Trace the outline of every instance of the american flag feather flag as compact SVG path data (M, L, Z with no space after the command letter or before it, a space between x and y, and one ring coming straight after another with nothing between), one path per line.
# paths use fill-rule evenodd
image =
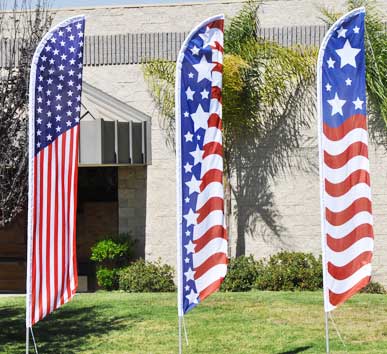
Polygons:
M180 316L194 307L212 293L218 290L227 271L227 237L224 218L223 165L222 130L222 74L223 52L223 34L224 16L220 15L208 19L195 28L185 40L178 56L176 72L176 145L177 167L177 226L178 306Z
M368 150L368 140L366 108L365 57L364 37L365 25L365 11L363 7L350 12L337 21L327 33L321 46L318 61L318 94L320 161L322 229L323 264L324 276L324 294L325 312L331 311L357 292L370 281L374 241Z
M26 326L30 327L72 298L76 292L78 280L77 276L76 247L75 241L76 235L77 187L78 163L78 140L81 103L83 49L85 20L83 16L76 16L57 25L46 34L35 51L31 68L29 97L29 190L28 225L27 286L26 309Z

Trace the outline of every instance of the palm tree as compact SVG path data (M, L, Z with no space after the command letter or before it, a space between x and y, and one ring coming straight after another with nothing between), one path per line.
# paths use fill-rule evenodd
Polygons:
M236 255L245 254L245 232L255 217L262 219L275 235L280 236L282 229L277 220L277 214L270 186L272 181L279 173L290 169L294 166L305 167L309 164L293 153L302 143L302 131L309 126L314 114L315 50L300 47L286 48L259 38L257 32L258 26L256 13L260 5L260 1L249 1L237 16L233 18L225 31L225 45L223 87L223 136L224 146L226 215L231 216L231 192L234 196L236 204L235 211L237 219L237 244ZM144 65L144 73L153 98L162 116L168 142L172 144L174 133L174 82L175 64L167 61L154 61Z

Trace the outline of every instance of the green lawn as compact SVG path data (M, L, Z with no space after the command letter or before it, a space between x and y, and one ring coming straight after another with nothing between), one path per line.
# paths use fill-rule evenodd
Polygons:
M218 293L212 296L186 316L189 340L189 346L184 348L184 353L273 353L280 354L303 353L324 353L324 326L322 304L322 294L318 292L251 292L247 293ZM68 354L83 353L177 353L177 343L176 294L135 294L98 292L94 294L81 294L64 307L36 325L34 329L40 353L64 353ZM387 353L387 295L361 295L356 296L334 312L335 321L347 346L342 345L331 325L331 353ZM24 353L24 298L0 297L0 353Z

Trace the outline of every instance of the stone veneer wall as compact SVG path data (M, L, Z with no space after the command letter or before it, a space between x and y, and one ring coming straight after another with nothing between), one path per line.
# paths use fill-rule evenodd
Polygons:
M136 234L144 236L145 257L152 260L161 257L163 261L175 265L176 260L175 251L175 163L173 150L166 145L158 113L153 104L142 75L141 67L137 65L122 66L85 67L85 80L151 116L152 116L152 164L146 168L129 168L119 169L119 230L124 231L134 228ZM316 171L308 173L295 169L292 173L277 177L272 184L275 206L280 214L277 220L282 227L280 239L273 234L261 218L249 223L245 229L246 254L253 254L257 257L266 256L283 249L311 251L319 255L321 248L320 235L319 180ZM71 15L83 13L87 15L87 34L108 34L134 32L188 31L205 17L222 12L228 17L235 15L242 5L241 1L210 1L206 4L187 4L175 6L137 6L68 10L56 11L55 23ZM387 158L383 149L370 150L372 192L373 191L376 239L374 268L377 279L387 285L387 231L386 192ZM260 24L265 27L321 24L319 7L326 6L333 10L342 11L345 0L269 0L264 2L259 12ZM307 146L300 148L299 154L317 158L317 144L315 139ZM231 251L235 255L238 228L237 219L233 218L231 225ZM377 5L387 14L387 1L379 0ZM316 138L316 123L314 123L308 135Z

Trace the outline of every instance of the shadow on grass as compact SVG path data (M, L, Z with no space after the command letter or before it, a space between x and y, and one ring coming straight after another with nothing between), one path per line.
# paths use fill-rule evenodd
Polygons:
M285 352L281 352L277 354L295 354L303 352L313 347L311 346L302 346L304 347L299 347L292 350L287 351Z
M86 344L87 349L91 349L90 344L86 343L89 336L96 338L112 331L125 329L131 327L131 323L142 320L137 316L126 316L125 318L120 316L102 316L100 312L94 305L80 308L63 308L52 314L48 318L41 321L33 328L38 347L39 352L47 354L61 354L59 353L73 354L78 353L80 348ZM0 308L0 353L23 353L25 345L25 311L23 307L19 307L10 309ZM30 352L33 352L31 341L30 348Z

